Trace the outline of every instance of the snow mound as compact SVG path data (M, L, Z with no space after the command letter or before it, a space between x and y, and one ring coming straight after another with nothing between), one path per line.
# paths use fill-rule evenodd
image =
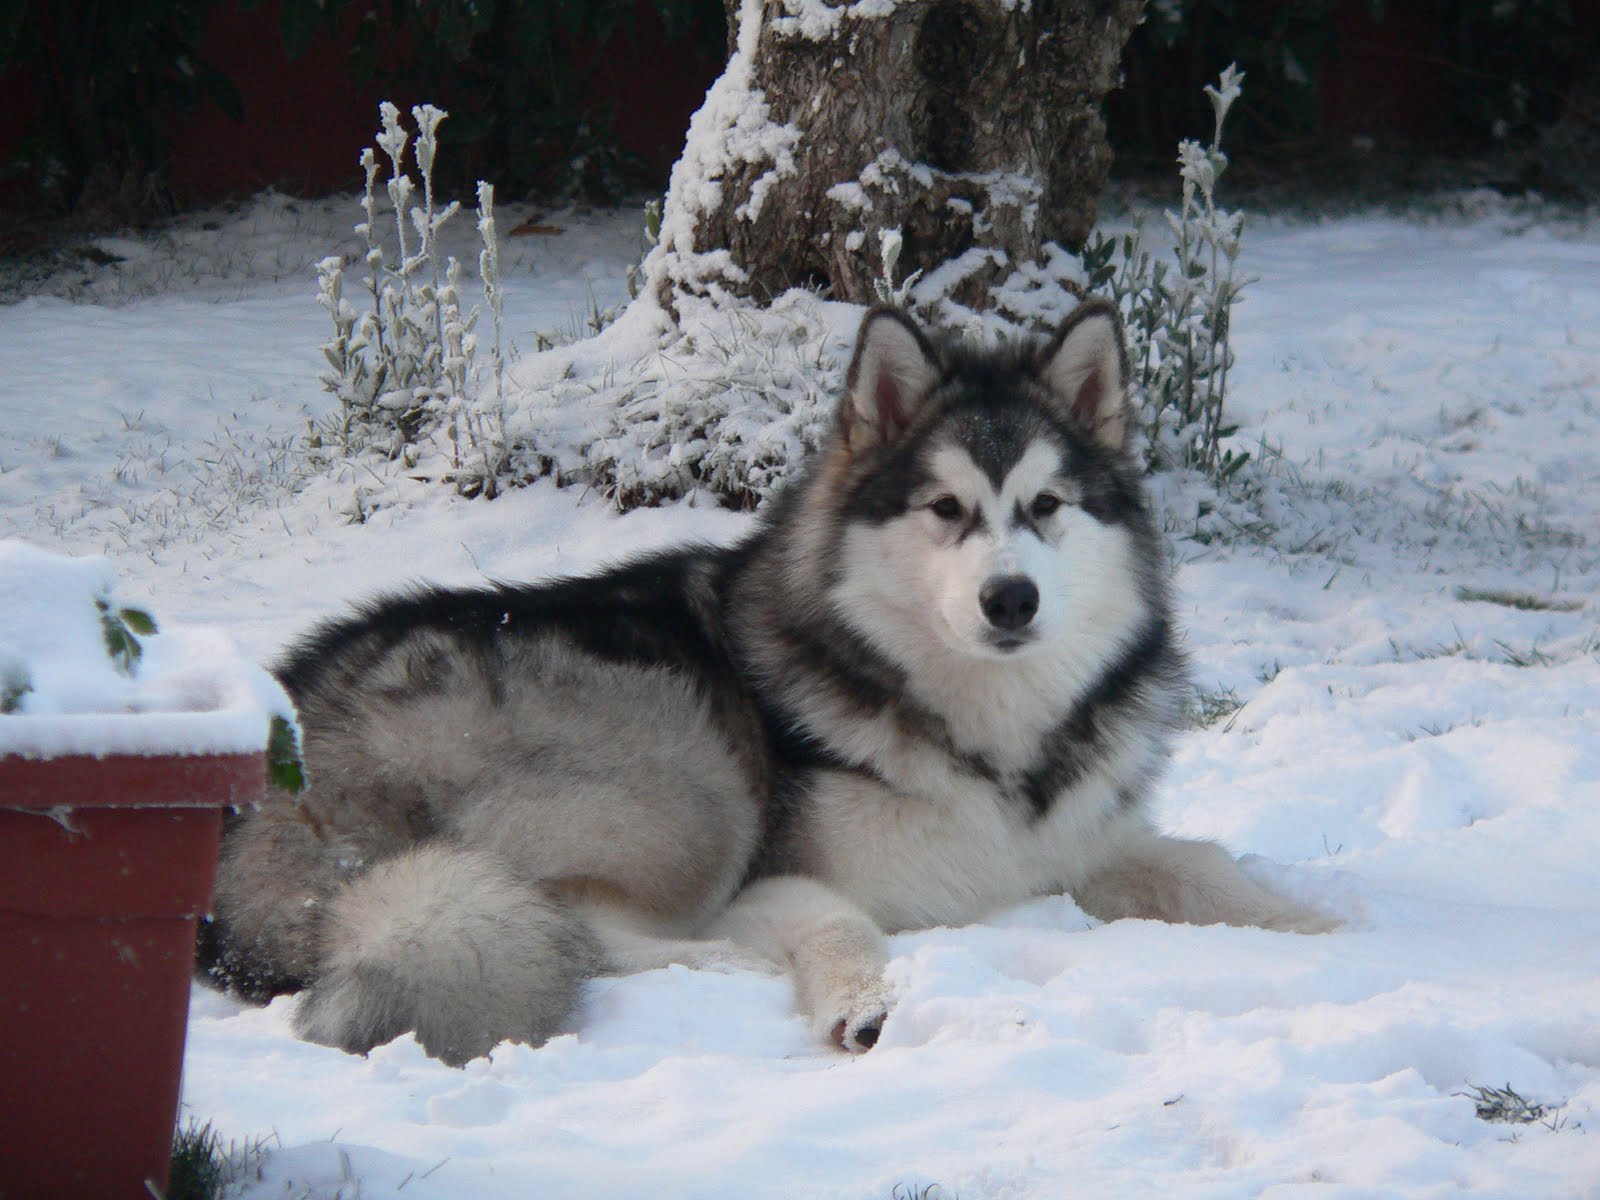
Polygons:
M70 755L251 753L267 747L273 717L291 718L292 706L279 684L259 666L241 659L221 631L205 628L159 631L147 612L122 605L114 596L111 566L103 557L75 558L53 554L16 540L0 541L0 713L0 755L44 758Z
M683 298L677 328L644 296L596 339L527 359L514 369L513 384L520 396L507 425L510 441L538 455L543 469L562 483L584 482L625 510L707 490L726 506L751 509L773 492L786 470L819 444L843 381L860 308L826 301L795 289L764 309Z

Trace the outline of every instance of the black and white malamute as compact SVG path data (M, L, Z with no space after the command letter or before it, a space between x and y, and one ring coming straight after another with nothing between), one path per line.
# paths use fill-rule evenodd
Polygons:
M858 1052L875 1043L893 999L882 979L885 931L966 923L1032 896L1065 890L1089 914L1322 932L1335 923L1253 884L1219 846L1159 835L1145 810L1187 695L1160 547L1127 446L1126 367L1115 309L1086 301L1046 345L998 353L935 345L903 314L879 308L865 317L832 435L741 545L667 551L588 578L477 590L428 590L380 600L310 633L277 669L302 714L311 792L240 816L227 833L204 958L214 979L256 997L301 989L296 1025L304 1037L359 1052L411 1030L432 1055L460 1064L509 1039L537 1044L568 1023L585 978L667 964L786 967L817 1036Z

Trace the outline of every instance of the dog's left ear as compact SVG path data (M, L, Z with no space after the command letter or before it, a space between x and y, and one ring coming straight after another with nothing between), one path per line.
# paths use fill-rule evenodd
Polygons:
M847 378L846 397L838 415L847 444L853 453L892 442L910 425L921 405L940 379L941 369L933 346L908 316L896 309L874 306L863 319Z
M1081 302L1064 322L1041 356L1041 374L1070 419L1084 429L1095 442L1119 454L1125 449L1130 425L1127 395L1127 363L1120 315L1114 305L1098 298Z

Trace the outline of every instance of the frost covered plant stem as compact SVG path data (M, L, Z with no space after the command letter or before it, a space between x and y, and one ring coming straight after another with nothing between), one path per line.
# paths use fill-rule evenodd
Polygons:
M1229 162L1220 145L1228 112L1241 91L1244 75L1231 64L1221 75L1218 86L1204 88L1213 108L1214 130L1208 146L1190 139L1180 143L1178 157L1182 189L1180 210L1164 214L1173 242L1170 260L1151 255L1137 231L1113 240L1097 234L1082 254L1091 290L1107 289L1125 316L1137 391L1142 397L1150 467L1177 466L1197 468L1219 483L1233 476L1248 460L1249 452L1221 448L1235 429L1224 422L1227 379L1232 360L1230 340L1232 306L1252 278L1236 270L1241 247L1243 216L1217 206L1216 187Z
M458 201L438 206L431 177L438 150L438 128L448 114L428 104L410 110L418 132L413 148L420 184L406 171L405 158L409 137L395 105L380 105L381 128L376 141L389 166L385 186L399 257L389 266L378 233L380 160L370 147L363 152L363 220L354 227L364 242L368 309L360 312L344 295L343 260L333 256L319 262L319 302L329 312L335 332L323 348L328 367L320 379L341 404L332 431L343 454L375 452L415 467L431 434L441 430L451 444L448 477L464 494L496 495L509 464L504 417L504 352L492 189L480 183L478 230L485 244L478 261L483 276L484 304L462 305L461 265L439 249L439 231L460 211ZM491 362L480 361L475 325L485 305L494 313L494 347ZM486 400L488 377L493 379L493 397ZM413 203L420 185L421 204Z
M904 244L902 231L898 228L881 230L879 235L882 270L879 279L875 281L875 292L879 303L904 308L908 307L913 288L923 274L921 269L915 270L903 281L897 285L895 279L898 263Z

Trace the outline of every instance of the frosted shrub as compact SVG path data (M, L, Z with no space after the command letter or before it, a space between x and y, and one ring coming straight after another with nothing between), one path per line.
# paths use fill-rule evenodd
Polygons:
M562 483L582 482L625 510L699 492L733 508L754 508L771 494L789 470L822 440L834 397L842 386L847 346L828 320L822 304L812 294L794 290L767 308L685 299L674 332L650 350L636 342L637 328L619 327L623 362L598 372L592 367L571 377L558 354L529 388L541 401L530 405L517 442L539 447L543 467Z
M437 130L447 113L428 104L411 109L419 132L413 148L419 179L413 179L403 165L409 137L393 104L380 106L382 128L376 140L389 170L383 183L398 254L390 263L378 232L381 217L378 184L383 167L372 147L362 152L364 219L354 227L366 248L360 305L347 296L344 260L335 256L318 263L319 301L331 317L334 335L322 348L329 367L319 378L340 403L329 432L345 455L374 452L415 466L427 440L441 433L450 445L448 477L463 494L495 496L510 466L504 419L505 354L492 186L479 183L478 229L484 242L479 261L482 301L468 306L463 302L461 265L452 255L441 260L438 232L460 209L455 200L440 208L433 193L432 172L438 145ZM493 343L482 352L475 326L485 308L492 316Z
M1209 146L1187 139L1178 146L1183 200L1179 211L1164 214L1173 242L1170 260L1153 256L1137 231L1113 239L1097 234L1082 253L1090 290L1107 290L1125 315L1135 392L1142 397L1149 467L1180 466L1199 469L1219 484L1234 475L1249 458L1248 452L1221 449L1221 443L1235 431L1223 422L1227 379L1232 360L1230 329L1232 305L1252 278L1236 271L1244 217L1217 206L1214 191L1229 162L1220 145L1228 111L1239 95L1244 75L1231 65L1222 73L1218 87L1205 87L1216 121Z

